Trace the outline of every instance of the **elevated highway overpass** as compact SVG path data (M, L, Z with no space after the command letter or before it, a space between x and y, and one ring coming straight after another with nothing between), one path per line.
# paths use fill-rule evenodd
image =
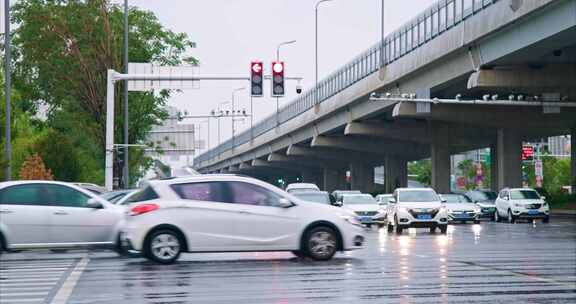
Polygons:
M442 0L323 80L281 110L278 117L270 116L253 127L196 158L195 167L203 173L236 172L268 179L286 175L301 176L304 180L318 183L328 190L343 187L345 171L351 171L352 188L374 191L374 166L385 166L385 187L387 191L407 183L406 161L432 158L432 186L442 193L450 190L450 154L481 148L490 147L492 152L493 189L520 186L522 177L520 153L522 142L549 136L569 134L576 139L576 0ZM576 176L576 148L572 139L572 177Z

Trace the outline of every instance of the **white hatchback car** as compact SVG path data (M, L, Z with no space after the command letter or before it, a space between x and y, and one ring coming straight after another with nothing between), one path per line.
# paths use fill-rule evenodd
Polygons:
M11 250L47 248L54 249L101 246L118 248L120 228L123 224L125 209L108 202L90 191L69 183L46 181L13 181L0 183L0 251L4 249Z
M448 217L447 210L443 203L442 199L438 196L434 190L430 188L399 188L394 191L393 198L391 198L388 205L387 218L388 232L393 232L395 227L397 233L401 233L404 229L411 228L429 228L432 233L438 228L443 233L447 233Z
M538 219L542 219L544 223L549 223L549 214L550 208L544 197L541 197L536 190L527 188L506 188L501 190L496 200L496 208L495 217L496 221L500 221L504 219L513 224L517 219L525 219L529 220Z
M200 175L191 177L152 181L132 200L124 237L125 244L134 250L141 251L148 259L161 263L172 263L178 258L181 252L229 252L252 251L291 251L298 256L307 256L317 260L330 260L336 252L361 248L364 242L363 229L353 213L333 206L305 202L269 184L252 178L232 175Z

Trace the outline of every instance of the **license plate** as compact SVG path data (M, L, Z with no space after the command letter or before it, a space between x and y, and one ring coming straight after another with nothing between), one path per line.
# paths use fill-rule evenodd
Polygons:
M370 221L373 219L369 216L361 216L360 219L360 221L365 222Z
M536 215L540 213L538 210L531 210L527 212L529 213L527 214L532 215Z
M417 216L418 219L427 220L432 219L432 216L429 214L422 214Z

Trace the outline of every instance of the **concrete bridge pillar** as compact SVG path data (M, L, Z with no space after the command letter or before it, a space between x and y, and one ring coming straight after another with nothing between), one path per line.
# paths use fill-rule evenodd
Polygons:
M407 187L408 178L407 165L407 161L401 158L389 156L385 157L384 172L384 191L387 193L392 193L396 188L403 187Z
M498 129L497 134L496 159L497 157L497 173L498 188L499 190L506 187L522 187L522 162L521 158L522 138L518 131L511 129Z
M571 128L571 189L573 194L575 194L576 192L576 126Z
M345 184L345 171L340 170L336 169L325 168L323 171L323 179L322 190L326 191L330 193L335 190L340 190L345 189L346 185Z
M431 186L439 193L450 193L450 179L451 167L449 146L448 137L448 133L444 132L442 127L437 125L432 124L430 129L432 142L431 145Z
M359 190L364 193L370 193L375 190L374 173L374 168L370 165L360 162L354 162L350 164L351 184L351 190Z
M301 174L302 178L302 182L307 183L312 183L320 186L321 185L319 175L312 171L302 171Z

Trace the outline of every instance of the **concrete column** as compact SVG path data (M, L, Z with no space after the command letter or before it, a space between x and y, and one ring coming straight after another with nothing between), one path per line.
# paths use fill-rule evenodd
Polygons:
M392 193L396 188L403 187L407 187L408 179L407 165L407 161L401 158L389 156L385 157L384 172L384 191L387 193Z
M340 170L336 169L325 168L323 171L323 181L322 190L326 191L330 193L335 190L342 190L346 188L345 181L345 171Z
M498 190L507 187L522 187L522 162L521 158L522 138L518 131L510 129L499 129L497 132L497 144L496 148L497 152L496 154L497 160L497 170Z
M431 179L432 187L439 193L450 193L450 183L451 181L450 176L451 168L450 155L447 134L443 134L442 127L431 123L430 130L432 142L431 145Z
M374 169L372 166L359 162L355 162L350 164L351 180L351 190L359 190L364 193L369 193L373 192L375 188L374 177Z
M311 183L316 184L318 185L319 183L317 174L311 171L302 171L302 181L305 183Z
M571 128L571 189L573 194L576 194L576 127Z
M490 146L491 168L491 182L490 189L498 193L501 189L499 189L498 176L498 160L497 153L496 144Z

